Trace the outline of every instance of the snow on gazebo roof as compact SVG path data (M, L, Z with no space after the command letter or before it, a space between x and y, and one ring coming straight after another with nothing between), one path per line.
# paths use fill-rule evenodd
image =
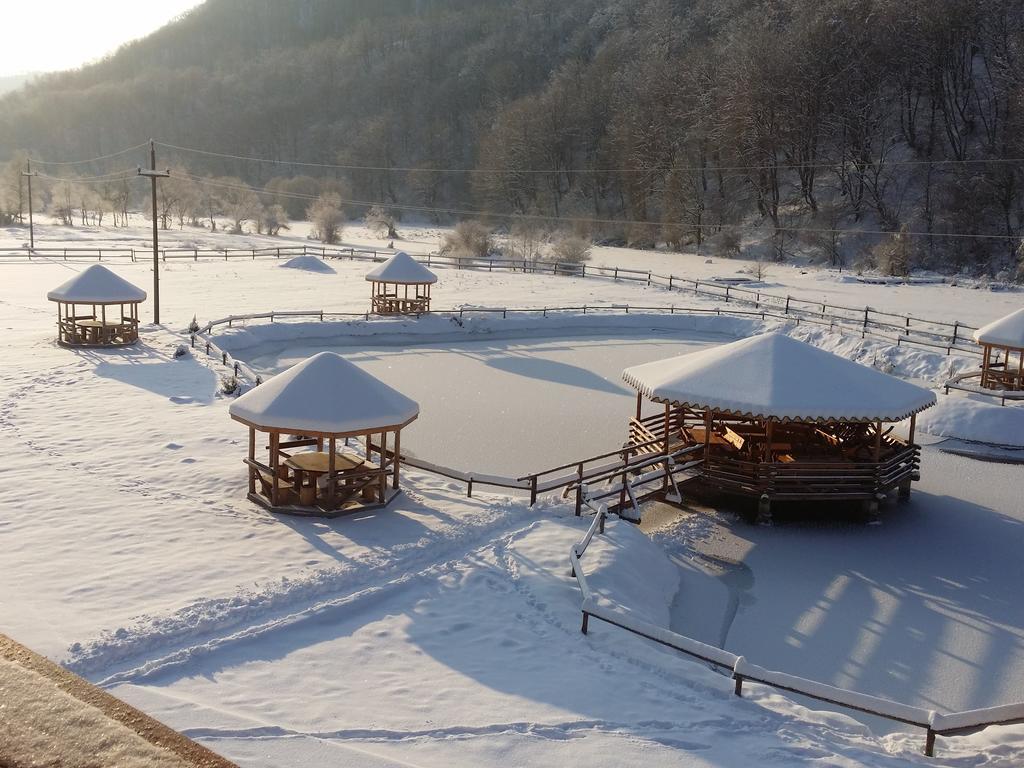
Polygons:
M129 303L144 301L147 297L146 292L117 275L102 265L94 264L56 288L47 293L48 300L57 302L91 304Z
M770 333L756 336L706 350L628 368L623 372L623 379L651 400L699 409L709 409L740 417L775 419L785 421L900 421L935 404L935 393L779 333Z
M406 253L400 251L385 262L371 271L366 276L366 281L400 284L432 284L437 282L437 276Z
M977 330L973 335L975 341L982 344L1015 348L1024 348L1024 307Z
M400 427L415 419L420 411L417 403L335 353L322 352L299 363L238 398L229 408L230 416L255 426L287 431L332 434L372 432L387 427Z

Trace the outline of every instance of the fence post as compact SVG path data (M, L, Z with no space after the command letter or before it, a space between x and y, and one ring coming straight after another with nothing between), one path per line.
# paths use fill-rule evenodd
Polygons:
M619 270L617 266L616 266L614 270L614 280L618 280L618 272Z
M672 275L670 274L669 278L668 289L671 291L673 288L673 281L674 279Z
M530 490L530 506L533 506L536 502L538 493L537 489L538 485L538 478L536 474L531 477Z
M582 512L583 476L583 464L582 462L578 464L577 473L577 482L575 504L575 516L580 517Z
M925 756L932 757L934 756L935 737L936 735L930 726L927 730L925 747L924 752Z
M725 301L728 303L730 299L730 286L726 284L725 295Z
M583 615L581 631L584 635L588 634L588 626L589 614L584 610Z
M227 365L227 354L226 352L222 352L222 363L223 365Z
M473 477L471 476L468 480L468 484L467 497L472 499L473 483Z
M734 673L735 686L734 687L734 694L739 697L742 697L742 691L743 677L740 675Z
M952 345L956 346L958 339L958 335L959 321L954 321L954 327L952 341Z
M647 287L650 287L651 285L652 274L649 270L647 280Z
M584 262L582 265L581 263L581 276L585 278L586 276L586 266Z
M865 332L869 322L869 317L870 307L866 306L864 312L864 321L863 325Z

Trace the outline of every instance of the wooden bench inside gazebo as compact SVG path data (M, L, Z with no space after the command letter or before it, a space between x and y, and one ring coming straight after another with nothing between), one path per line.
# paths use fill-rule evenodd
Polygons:
M422 314L430 311L431 287L437 280L437 276L404 252L399 252L366 275L366 280L371 283L371 311L376 314L384 315L407 314Z
M248 498L272 511L329 517L384 506L400 491L401 431L418 417L418 404L336 354L324 352L307 359L238 398L228 409L231 417L249 427L248 474ZM265 444L260 447L259 435L265 435Z
M146 292L125 280L102 265L94 264L48 293L47 298L58 305L57 330L57 340L61 345L74 347L114 347L130 345L138 341L139 304L146 299Z
M911 482L919 478L920 451L914 440L917 413L935 403L934 393L781 334L765 334L707 350L626 369L624 379L638 390L635 416L630 422L629 445L640 446L668 455L688 446L702 446L701 482L720 491L758 499L760 519L769 520L773 501L808 501L861 500L870 516L878 515L878 502L894 490L902 500L909 497ZM907 438L896 435L894 423L909 419ZM655 413L643 414L645 400L660 404Z
M974 332L974 339L982 348L983 357L980 375L981 388L1006 391L1024 391L1024 309L1020 309Z

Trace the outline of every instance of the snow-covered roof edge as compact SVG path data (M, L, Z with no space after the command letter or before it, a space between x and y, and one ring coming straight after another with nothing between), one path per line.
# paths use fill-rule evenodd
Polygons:
M103 265L93 264L47 294L47 300L68 303L81 303L108 304L142 302L148 297L146 292L113 272Z
M432 284L437 282L437 276L402 250L385 262L369 272L365 279L372 282L384 282L398 284Z
M731 417L805 423L901 421L935 405L935 393L779 333L767 333L700 352L631 367L623 371L623 380L642 395L655 402L701 410L709 409ZM901 405L886 407L885 402L832 405L822 409L792 404L805 399L788 392L790 403L776 407L771 403L750 407L757 394L740 391L749 399L745 403L737 394L713 381L706 392L694 394L692 398L685 397L682 392L670 392L673 386L681 385L664 381L653 385L644 374L656 379L670 373L674 365L687 376L695 377L698 382L686 381L682 385L700 389L700 362L710 371L730 363L729 353L735 348L763 347L776 338L792 350L805 349L807 360L800 361L807 364L828 361L836 368L854 366L850 371L857 374L867 373L908 393L919 392L920 398L906 397ZM802 382L815 382L819 388L825 386L830 395L836 395L843 379L834 369L825 381L819 381L801 364L799 377ZM763 367L764 379L772 378ZM686 364L697 360L698 366ZM841 402L842 396L833 399Z
M974 332L973 337L975 341L981 344L985 344L1015 348L1024 348L1024 307L986 325Z
M359 434L403 427L418 417L419 404L339 355L331 352L322 352L297 364L241 396L229 406L229 414L238 421L261 428L299 433L340 434Z

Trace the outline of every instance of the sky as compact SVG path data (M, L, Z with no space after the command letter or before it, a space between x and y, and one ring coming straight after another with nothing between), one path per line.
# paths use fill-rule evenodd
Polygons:
M200 4L200 0L3 0L1 18L6 33L0 49L0 77L27 73L71 69L102 57L126 42L147 35L187 10Z

